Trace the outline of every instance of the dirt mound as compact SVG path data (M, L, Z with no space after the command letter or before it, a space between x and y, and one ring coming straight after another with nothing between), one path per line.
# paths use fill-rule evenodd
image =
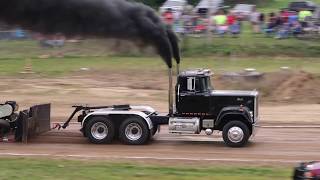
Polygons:
M221 82L221 79L217 81L221 88L236 89L255 89L259 90L264 100L264 101L271 102L297 103L320 103L320 91L317 90L320 86L320 78L312 74L303 71L295 72L288 71L286 72L279 72L269 73L265 74L263 78L259 80L255 81L233 81Z
M316 86L317 86L316 80L312 75L305 72L300 72L295 74L294 74L287 79L282 83L275 89L273 94L273 98L280 97L279 101L280 100L288 101L299 102L307 100L311 100L310 97L314 100L318 100L318 103L320 103L319 99L320 95L320 93L317 94Z

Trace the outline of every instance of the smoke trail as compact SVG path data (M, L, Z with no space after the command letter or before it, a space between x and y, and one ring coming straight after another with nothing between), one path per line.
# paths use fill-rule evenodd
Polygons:
M171 30L167 30L160 19L152 9L140 3L129 2L124 0L0 0L0 20L12 25L16 25L32 31L40 32L46 34L62 33L67 36L72 36L79 35L87 37L109 37L133 40L141 40L146 43L150 44L154 46L169 68L173 67L171 59L173 54L178 63L180 60L177 38Z

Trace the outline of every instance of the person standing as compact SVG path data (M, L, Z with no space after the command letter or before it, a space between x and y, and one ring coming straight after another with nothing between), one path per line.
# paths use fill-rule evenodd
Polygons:
M171 29L173 25L174 20L174 16L172 10L173 9L168 8L162 15L162 17L168 29Z
M265 28L265 14L264 13L260 13L259 18L259 26L260 32L263 32Z
M251 23L253 32L255 33L259 33L260 31L260 25L259 27L260 20L259 22L260 13L256 11L256 8L254 8L253 11L250 16L250 19L249 19Z
M307 27L307 23L306 19L307 17L311 17L312 16L312 12L308 10L304 9L302 10L298 13L298 17L300 22L302 26L303 27Z
M217 32L220 36L223 36L227 30L228 29L227 22L227 17L224 12L223 10L220 10L218 14L213 17L214 25L215 23Z
M229 32L234 36L232 37L237 37L237 36L240 32L240 24L238 20L237 22L237 18L233 13L229 13L229 15L227 17L227 23L229 28Z

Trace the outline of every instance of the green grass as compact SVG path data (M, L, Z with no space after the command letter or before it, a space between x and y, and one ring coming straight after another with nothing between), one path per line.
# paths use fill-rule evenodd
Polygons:
M286 56L297 57L295 56L304 57L319 57L320 53L320 39L308 40L302 40L294 38L284 39L279 40L274 38L274 36L268 37L263 34L256 34L252 33L251 26L247 23L243 23L243 28L241 33L238 38L234 38L229 35L222 37L213 36L209 41L207 37L192 37L186 38L181 42L182 52L184 56L214 55L230 56L228 55L247 56Z
M271 179L278 180L289 180L291 175L291 169L284 168L264 167L223 166L201 167L203 168L195 167L157 166L151 165L131 164L89 161L61 160L34 159L24 158L14 159L10 158L0 158L0 178L3 180L9 180L13 179L18 180L29 180L56 179L63 180L72 179L83 180L88 179L92 180L97 179L119 180L123 179L138 180L160 179L163 180L207 180L211 179L218 180L267 180Z
M59 59L55 58L43 59L31 59L33 72L45 76L58 76L70 74L75 72L79 72L81 67L86 67L91 69L91 71L82 73L89 73L94 71L109 72L115 73L116 72L128 73L132 72L136 72L146 73L151 71L158 72L165 72L166 68L165 65L160 58L142 57L115 57L112 56L108 57L74 57ZM264 57L259 57L255 58L249 57L244 57L240 58L234 57L199 57L197 58L184 58L182 64L182 69L191 68L200 68L200 67L213 69L212 70L217 73L222 73L228 71L240 71L246 68L254 68L262 72L272 72L279 71L280 67L287 66L294 70L302 70L313 73L318 74L320 73L320 62L319 58L290 58L284 57L280 58ZM10 76L21 75L19 74L23 69L27 61L20 59L11 59L9 60L0 60L0 75Z
M163 72L167 69L160 58L142 57L115 57L111 56L109 57L73 57L60 59L56 58L42 59L31 59L30 61L32 65L32 70L38 74L46 76L47 75L51 76L64 75L76 72L79 72L82 67L90 68L91 71L83 73L89 73L93 71L110 72L147 72L152 71L159 72ZM200 67L209 68L218 73L222 73L228 71L240 71L246 68L254 68L262 72L272 72L279 71L280 67L287 66L294 70L302 70L313 73L320 74L320 63L319 58L289 58L285 57L281 58L263 57L252 58L250 57L244 57L240 58L234 57L199 57L197 58L184 58L182 64L182 69L191 68L198 68ZM27 63L29 62L21 59L12 59L8 60L0 60L0 75L10 76L19 74Z
M187 43L182 42L182 68L206 67L211 69L218 73L228 71L239 71L245 68L255 68L260 71L267 72L277 71L283 66L288 66L295 70L302 70L314 73L320 73L320 43L301 41L294 39L282 40L278 40L262 37L262 35L251 35L247 27L246 32L239 38L233 38L229 37L221 38L214 37L209 45L204 38L189 38ZM33 71L41 75L47 75L52 76L69 74L74 72L78 72L80 68L85 67L95 71L115 72L118 71L122 72L159 71L163 72L167 69L159 56L150 52L144 53L135 53L138 51L117 54L112 50L112 43L108 40L86 40L79 43L67 43L65 47L51 49L45 48L41 48L36 41L0 41L0 75L5 76L19 75L20 72L23 71L25 66L31 62ZM65 54L63 58L54 57L62 52ZM41 59L41 55L49 55L49 58Z
M165 71L165 66L159 56L149 49L145 50L141 50L132 45L125 42L120 47L120 52L115 50L115 45L114 41L106 39L91 39L82 41L78 43L66 43L66 46L62 48L44 48L40 47L37 41L0 41L0 75L8 76L17 75L23 70L25 65L31 62L33 70L38 74L52 76L70 74L68 73L78 72L80 68L87 67L97 71L119 71L123 72L157 71ZM278 71L281 66L288 66L296 70L302 70L314 73L320 73L320 45L319 41L305 41L292 38L283 40L278 40L259 34L252 34L248 24L244 24L244 29L239 38L234 38L227 36L223 38L218 37L214 37L209 41L204 37L190 37L185 39L181 42L182 52L182 68L205 67L210 68L217 72L232 71L238 71L247 68L255 68L260 71L267 72ZM61 53L65 54L63 58L55 57ZM42 59L43 54L49 56L49 58Z
M301 57L319 57L320 53L320 38L312 40L301 40L294 38L279 40L272 37L267 37L263 34L253 34L250 26L248 23L244 23L241 35L237 38L230 37L230 34L223 37L212 36L210 40L208 40L207 36L201 37L195 37L181 38L181 43L182 55L185 57L193 57L217 55L222 56L278 56ZM37 41L0 41L0 59L18 59L34 58L44 54L47 55L56 56L59 52L63 52L68 57L92 56L99 57L113 55L125 56L129 57L150 56L156 54L148 49L143 51L132 44L122 41L120 48L115 48L116 46L113 40L104 39L96 40L86 40L79 43L66 43L66 46L62 48L41 48Z

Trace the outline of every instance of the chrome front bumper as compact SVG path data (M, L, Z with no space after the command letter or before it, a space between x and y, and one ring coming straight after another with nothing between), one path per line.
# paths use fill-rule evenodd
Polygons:
M256 134L258 130L259 127L260 126L256 123L252 125L252 132L251 137L255 137Z

